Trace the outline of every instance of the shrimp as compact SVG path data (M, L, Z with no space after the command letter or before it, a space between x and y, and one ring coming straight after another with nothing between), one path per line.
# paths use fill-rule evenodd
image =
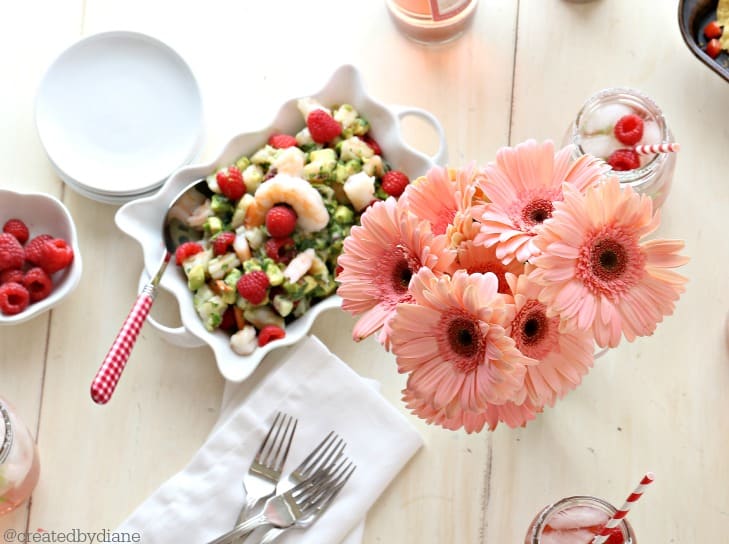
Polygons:
M309 248L295 256L287 266L283 273L284 277L291 283L295 283L308 272L314 262L316 255L314 249Z
M250 249L246 235L245 227L236 229L236 236L233 243L233 249L239 260L243 262L251 258L251 253Z
M181 223L188 224L188 220L191 215L193 215L195 209L205 201L205 197L202 193L195 191L187 191L175 204L168 213L168 217L178 219Z
M297 224L304 232L316 232L326 227L329 221L329 214L319 192L310 183L303 179L285 174L278 174L260 185L255 194L255 205L250 207L246 216L246 226L259 226L263 224L266 212L276 204L281 203L290 205L298 215Z
M211 208L211 201L207 198L204 203L198 206L194 209L192 213L187 219L187 224L191 227L202 227L208 218L215 214Z

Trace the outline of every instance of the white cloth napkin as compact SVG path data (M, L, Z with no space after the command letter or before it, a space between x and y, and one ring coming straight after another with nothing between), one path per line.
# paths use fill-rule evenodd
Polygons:
M275 411L280 410L298 418L299 422L284 471L291 470L333 429L348 443L345 452L357 465L357 470L327 512L312 526L304 530L293 529L278 539L281 544L336 544L361 540L361 523L367 511L422 444L422 439L408 421L373 388L315 338L309 337L292 347L270 353L256 373L244 383L227 387L220 420L205 443L185 468L166 482L136 509L116 531L141 533L144 544L168 544L174 542L195 544L208 542L233 527L244 500L242 480L272 421Z

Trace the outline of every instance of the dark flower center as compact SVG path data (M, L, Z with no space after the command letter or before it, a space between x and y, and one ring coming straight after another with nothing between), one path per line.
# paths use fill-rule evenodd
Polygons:
M525 206L522 211L522 219L526 225L532 226L543 223L552 216L553 209L553 205L552 201L545 199L534 199Z
M621 276L625 271L627 267L627 255L624 247L614 239L603 239L596 242L592 249L592 269L594 274L602 280L607 280L614 279Z
M408 290L409 284L413 274L406 259L402 259L395 263L392 269L392 285L395 292L400 294L404 293Z
M473 370L477 364L475 357L481 349L483 340L481 336L479 328L475 322L464 317L457 317L449 322L447 332L448 341L451 349L459 358L455 363L456 367L463 372L469 372Z

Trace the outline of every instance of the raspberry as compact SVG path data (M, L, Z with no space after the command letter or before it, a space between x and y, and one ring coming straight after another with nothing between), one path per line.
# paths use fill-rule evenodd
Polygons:
M267 290L270 284L268 277L263 271L257 270L245 274L237 281L237 288L239 295L255 305L259 304L265 300L267 294Z
M51 292L53 287L51 277L40 267L30 268L21 281L23 286L28 290L31 302L37 302L47 297Z
M308 116L306 122L312 138L317 143L326 143L334 139L340 135L342 131L341 125L328 113L321 109L314 109Z
M42 245L40 253L40 263L38 263L43 270L49 274L57 272L69 266L73 260L74 255L73 250L63 239L55 238L51 240L48 240Z
M25 247L25 260L33 264L39 265L41 261L41 250L45 242L54 239L50 234L41 234L30 240Z
M265 325L260 331L258 337L258 342L259 348L274 340L280 339L285 337L285 331L279 327L275 325Z
M212 243L213 251L214 255L222 255L226 253L235 240L236 236L235 233L228 231L221 232L213 238Z
M640 156L632 149L619 149L615 151L608 157L607 162L615 171L622 171L631 170L640 167Z
M30 300L30 296L26 288L21 284L14 282L9 282L0 286L0 311L5 315L14 315L23 311L29 304Z
M289 237L283 238L271 238L266 241L265 246L266 255L270 258L278 262L287 263L293 259L295 252L295 248L293 239Z
M220 330L229 331L237 329L237 324L235 316L235 311L233 306L229 306L223 314L221 322L219 326Z
M190 257L194 255L203 251L203 247L199 244L195 242L186 242L177 247L175 252L176 264L178 265L182 265L182 263Z
M21 244L25 244L29 237L29 232L28 228L22 220L18 219L9 219L3 227L3 232L13 235L19 242Z
M379 145L369 134L366 134L360 138L373 150L376 155L382 155L382 151Z
M619 526L608 530L608 537L604 544L624 544L622 530Z
M23 247L13 234L4 233L0 233L0 270L21 268L23 266L25 259L25 253Z
M24 276L24 272L20 269L6 269L0 273L0 285L9 282L21 283Z
M407 175L402 172L396 170L392 170L384 174L382 181L382 188L384 192L391 196L398 197L403 193L410 181Z
M280 204L274 206L266 213L265 220L266 228L271 236L277 238L289 237L294 231L296 226L297 216L296 212L290 207L285 205Z
M295 137L287 134L272 134L268 140L268 144L275 148L282 149L291 147L295 147L297 144Z
M644 128L644 122L640 117L634 114L630 114L622 117L617 121L614 127L614 135L623 144L630 146L637 144L642 139Z
M234 166L230 166L225 170L221 170L216 175L216 180L223 195L231 200L236 201L240 199L246 191L246 186L244 181L240 169Z

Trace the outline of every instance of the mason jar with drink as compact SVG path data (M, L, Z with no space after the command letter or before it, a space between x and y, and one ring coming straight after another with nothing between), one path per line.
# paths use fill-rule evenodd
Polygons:
M12 406L0 396L0 515L7 514L19 506L29 498L38 481L40 469L38 451L33 437Z

